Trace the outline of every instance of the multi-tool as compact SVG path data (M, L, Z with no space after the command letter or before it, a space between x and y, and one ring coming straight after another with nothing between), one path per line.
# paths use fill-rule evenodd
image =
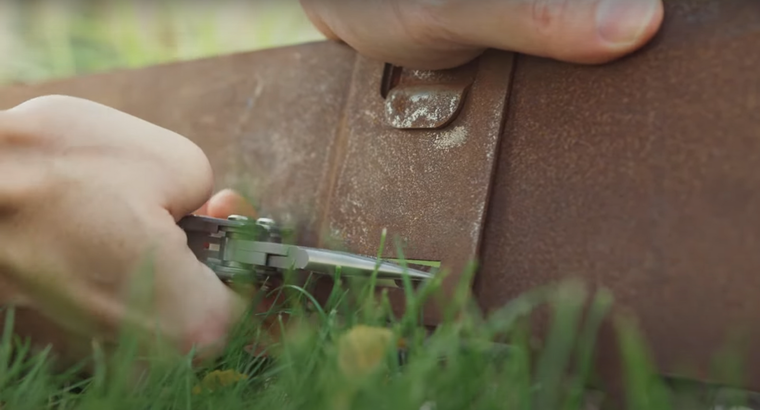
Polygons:
M405 267L380 259L343 252L287 244L283 243L283 231L272 219L266 218L251 219L235 215L222 219L203 216L189 215L180 220L177 224L187 233L188 245L198 259L211 268L222 281L231 281L237 278L254 281L264 281L273 276L280 276L287 271L303 271L332 276L340 269L340 276L356 276L369 278L374 273L378 279L403 280L405 274L413 283L432 278L432 273Z

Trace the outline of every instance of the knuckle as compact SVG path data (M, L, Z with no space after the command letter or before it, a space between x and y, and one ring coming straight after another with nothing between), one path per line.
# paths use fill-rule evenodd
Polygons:
M0 175L10 175L14 177L3 179L0 183L0 213L7 212L15 212L26 209L43 202L62 190L58 185L63 180L55 170L55 162L48 154L48 149L54 141L38 129L37 123L45 122L36 117L32 117L33 122L16 112L10 110L0 112Z
M544 37L553 37L559 32L565 16L566 16L569 5L569 0L531 0L530 7L530 15L531 21L538 35Z
M176 161L172 161L176 164L167 170L176 178L175 185L179 190L176 194L178 198L186 197L187 202L192 203L191 207L196 207L207 200L211 195L213 191L214 179L214 173L211 162L204 151L197 145L188 139L184 139L177 147L172 155L177 155ZM190 212L193 210L183 210L183 212ZM177 149L182 145L182 149Z
M93 122L92 118L100 118L100 112L91 113L98 104L82 98L56 94L51 94L31 98L7 110L8 115L13 117L18 128L27 134L45 140L49 143L53 143L58 140L61 135L66 135L69 130L83 128L78 126L84 121Z
M81 104L84 100L74 97L57 94L50 94L36 97L27 100L17 105L9 110L8 111L12 113L19 113L42 116L58 113L61 108L69 106L73 104Z
M13 179L0 183L0 214L5 213L14 213L29 209L58 194L60 190L56 183L59 179L52 174L54 174L47 165L35 163L32 165L0 166L0 170L4 171L9 170L11 175L16 175Z

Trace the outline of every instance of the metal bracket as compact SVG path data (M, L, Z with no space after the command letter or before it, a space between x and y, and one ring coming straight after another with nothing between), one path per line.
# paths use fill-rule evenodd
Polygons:
M474 80L474 75L463 75L457 71L463 71L462 69L442 71L405 70L397 66L385 64L380 91L381 96L385 99L384 112L386 124L397 129L437 129L445 127L455 120L463 106L470 87ZM464 68L465 74L469 74L467 68Z

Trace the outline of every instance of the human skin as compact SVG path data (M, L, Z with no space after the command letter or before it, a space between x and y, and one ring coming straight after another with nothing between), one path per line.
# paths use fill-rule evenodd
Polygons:
M108 346L116 343L122 325L127 324L145 336L143 346L150 347L147 336L159 334L176 352L185 353L195 346L201 359L215 357L225 345L230 326L240 319L255 289L231 289L223 283L187 249L185 235L175 222L190 212L224 218L233 213L255 216L255 211L240 195L225 189L214 195L212 168L203 152L188 139L171 131L95 102L64 96L44 96L0 113L0 175L9 176L0 181L0 304L16 306L16 332L30 337L37 346L52 344L56 353L68 364L89 355L94 342ZM364 2L348 0L300 0L309 18L328 38L345 42L368 57L412 68L435 69L454 67L477 57L485 48L497 48L572 62L593 64L608 62L636 50L650 40L661 24L663 11L661 0L614 0L615 8L597 0L372 0ZM145 301L152 309L134 310L128 308L129 289L139 270L152 265L151 296ZM265 309L272 300L266 300L259 310Z
M117 344L121 327L127 325L146 338L157 333L170 346L184 354L194 347L200 351L199 358L212 357L222 349L230 326L242 316L249 295L239 294L223 284L187 247L185 234L175 223L184 216L197 210L212 216L225 217L231 213L256 214L238 195L224 190L211 199L213 174L205 153L183 136L95 102L64 96L48 96L32 99L0 114L0 172L7 177L0 184L0 276L2 301L18 308L17 330L40 344L53 343L56 352L68 363L89 355L93 340L106 347ZM146 299L136 303L146 309L128 309L131 286L146 267L151 268L150 287L142 291Z
M648 42L658 31L663 19L663 0L370 0L364 1L342 0L300 0L302 7L314 25L328 38L343 41L368 57L406 67L418 69L445 69L463 64L476 57L489 47L582 64L596 64L609 62L635 51Z

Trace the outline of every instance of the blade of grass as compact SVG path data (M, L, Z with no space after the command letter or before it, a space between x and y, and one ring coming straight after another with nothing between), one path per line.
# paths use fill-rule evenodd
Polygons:
M576 358L577 374L571 384L569 393L563 409L581 409L591 370L597 333L604 319L608 314L611 308L613 301L613 297L611 293L605 289L601 289L595 295L589 310L589 314L579 337L576 352Z
M644 339L630 317L622 315L615 318L615 326L619 336L619 343L622 355L625 380L627 408L631 410L663 410L670 409L666 387L657 377L655 369L647 351Z
M555 409L559 407L560 395L573 348L575 344L578 326L587 294L585 288L575 281L560 284L555 295L550 301L554 318L551 323L544 348L537 364L536 374L537 390L534 398L535 408L543 410Z

